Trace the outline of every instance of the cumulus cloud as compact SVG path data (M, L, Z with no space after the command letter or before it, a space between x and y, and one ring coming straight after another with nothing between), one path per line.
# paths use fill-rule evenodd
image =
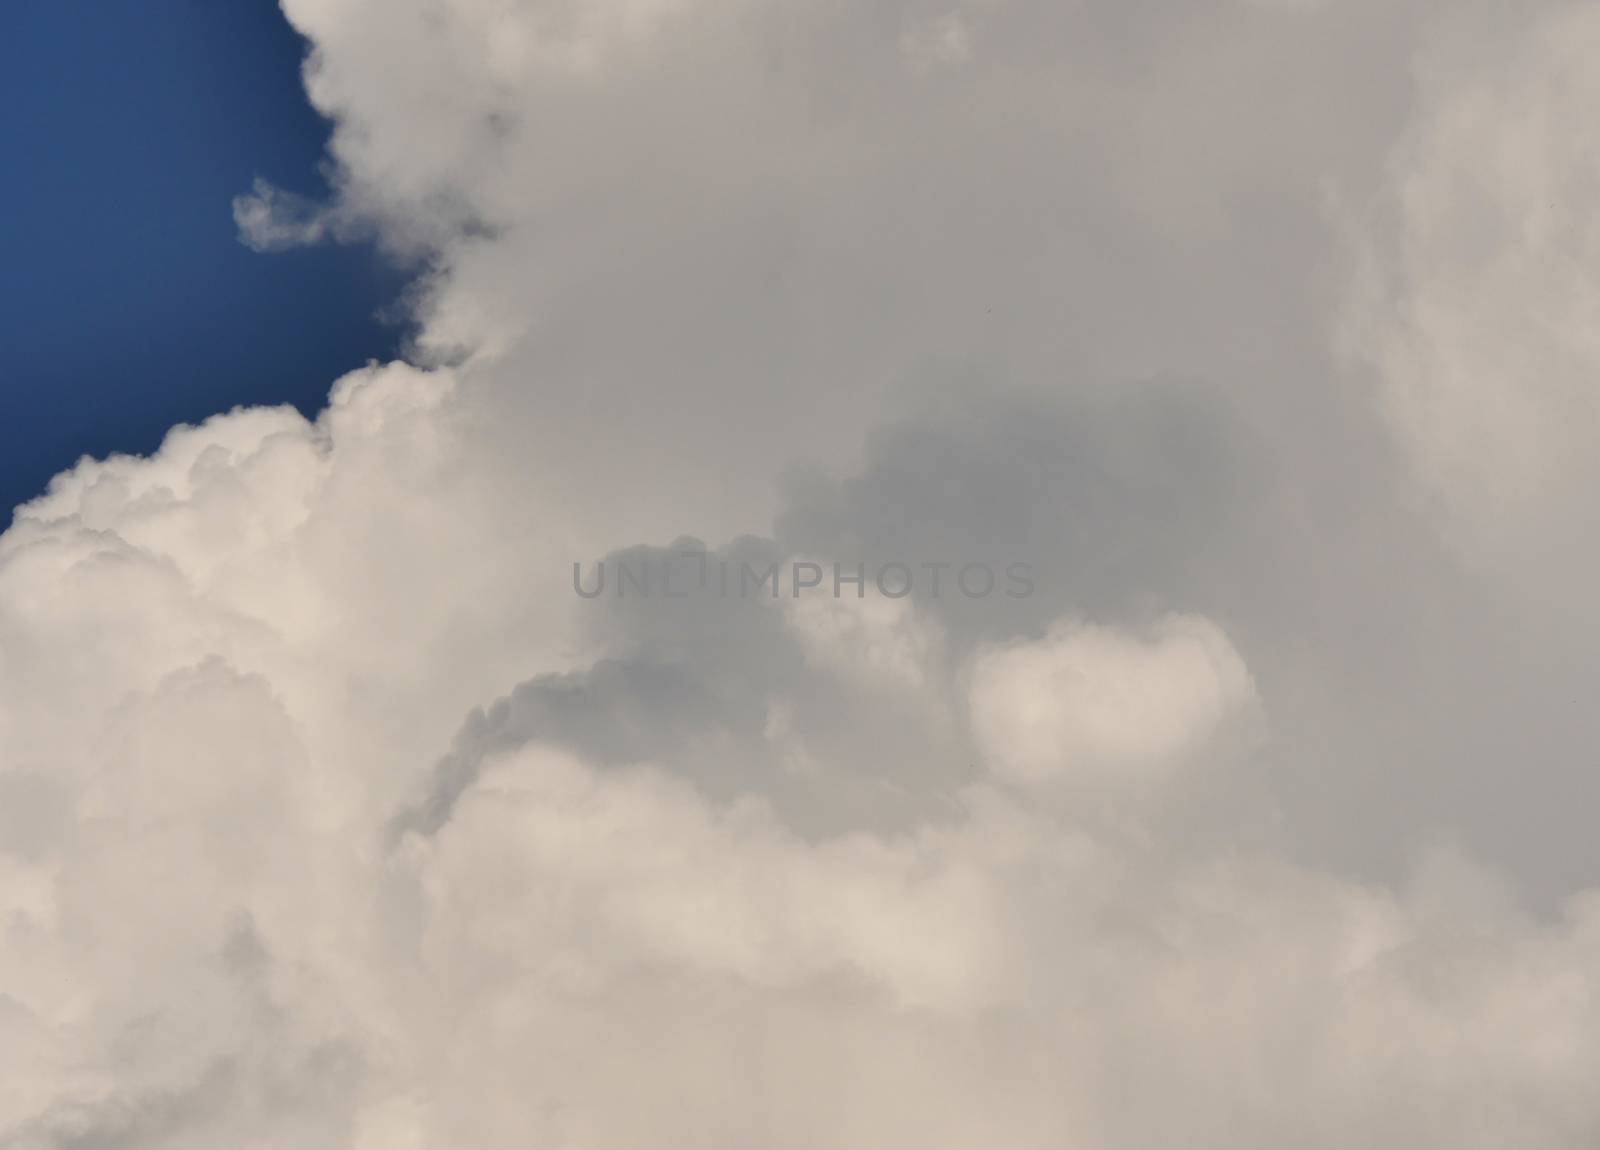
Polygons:
M245 240L262 249L370 232L426 260L415 363L376 364L336 382L321 414L248 408L174 430L152 456L83 460L19 513L0 543L0 1147L883 1147L1591 1147L1598 1136L1600 914L1590 839L1594 606L1558 580L1559 527L1583 522L1584 280L1584 9L1549 2L1510 27L1496 10L1340 0L1307 19L1240 19L1235 1L837 5L287 0L286 14L312 43L307 91L335 123L336 201L312 206L260 185L235 206ZM818 571L803 592L573 590L573 565ZM969 563L1028 566L1028 593L973 596L922 577ZM867 580L835 593L833 570L910 568L910 594ZM1528 571L1484 580L1484 556L1509 539Z
M1205 618L1171 615L1153 624L1146 635L1081 624L1058 625L1045 640L982 652L973 670L972 708L977 740L999 774L1025 784L1069 777L1141 776L1168 769L1203 747L1226 722L1255 701L1254 687L1243 661L1221 630Z

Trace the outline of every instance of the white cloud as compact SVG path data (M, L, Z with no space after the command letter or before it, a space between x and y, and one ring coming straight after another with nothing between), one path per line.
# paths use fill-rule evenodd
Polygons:
M418 365L371 366L338 382L321 416L243 409L173 433L152 457L83 461L0 537L0 1144L19 1147L839 1147L1591 1147L1600 1133L1599 913L1580 764L1589 761L1593 605L1566 598L1558 626L1534 598L1464 576L1397 503L1363 403L1340 385L1323 336L1339 242L1320 216L1325 188L1393 197L1375 241L1388 318L1361 329L1425 476L1465 513L1556 523L1578 500L1587 389L1584 250L1586 13L1544 5L1510 41L1418 2L1328 4L1317 21L1238 20L1225 4L818 4L291 0L287 13L314 43L309 90L337 123L340 200L325 208L247 197L240 226L263 247L360 226L430 259ZM578 600L570 564L692 532L729 557L908 562L1038 559L1031 597ZM1410 105L1411 22L1456 29ZM1443 829L1465 845L1413 861L1416 843ZM899 417L876 418L895 379Z
M999 775L1024 784L1068 778L1144 783L1203 749L1225 724L1256 705L1255 687L1242 659L1222 631L1207 619L1175 615L1160 620L1142 634L1073 622L1055 625L1046 639L981 652L972 670L971 709L976 736L987 761Z
M241 240L257 252L271 252L318 244L325 240L353 238L356 231L355 221L343 219L338 208L319 205L305 198L278 188L258 177L250 193L238 196L233 200L233 215Z

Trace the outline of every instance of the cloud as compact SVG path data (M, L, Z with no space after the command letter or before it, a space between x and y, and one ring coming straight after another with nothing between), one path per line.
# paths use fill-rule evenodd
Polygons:
M1167 616L1150 627L1148 634L1130 634L1091 625L1071 624L1056 627L1045 640L982 652L973 668L972 709L978 742L998 774L1025 784L1081 775L1138 778L1173 767L1176 761L1203 748L1225 723L1255 701L1254 686L1241 658L1215 623L1199 617Z
M245 237L266 248L367 230L425 260L417 360L352 372L313 421L287 409L242 409L172 431L152 456L80 461L0 536L0 1145L213 1147L1031 1147L1593 1146L1600 927L1590 835L1594 605L1562 581L1558 527L1581 525L1584 356L1580 225L1583 12L1544 4L1508 35L1494 13L1349 0L1306 20L1241 20L1228 3L761 4L291 0L285 10L312 43L307 89L335 124L336 201L312 206L260 187L238 207ZM758 594L575 595L572 566L694 563L1032 566L1031 594ZM1336 318L1389 399L1386 423L1328 337ZM1511 540L1522 574L1484 579L1485 541ZM1449 514L1396 497L1419 475ZM1353 226L1372 276L1345 283ZM1489 400L1529 418L1481 419Z
M300 246L310 246L339 236L342 229L335 209L320 206L304 197L284 191L258 178L250 193L236 197L233 202L233 216L241 241L257 252L273 252Z
M960 65L971 57L971 37L966 20L960 10L951 10L918 27L908 28L902 35L901 46L906 58L915 66L921 68Z
M1461 34L1439 36L1422 61L1419 102L1391 159L1394 189L1378 219L1363 232L1368 271L1353 294L1353 348L1379 375L1383 410L1425 489L1449 520L1452 533L1483 561L1487 549L1564 549L1590 514L1585 501L1570 496L1593 480L1588 443L1600 417L1600 391L1593 385L1600 354L1589 318L1600 289L1593 274L1595 240L1583 205L1596 182L1591 78L1582 46L1600 37L1600 23L1586 6L1564 4L1505 29L1489 14L1477 18L1488 34L1509 37L1507 50L1484 62L1478 45Z

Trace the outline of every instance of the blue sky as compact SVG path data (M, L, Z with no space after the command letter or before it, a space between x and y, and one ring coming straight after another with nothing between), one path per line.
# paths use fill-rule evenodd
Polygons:
M168 427L244 403L290 402L315 412L338 373L395 351L403 330L376 317L404 286L402 276L369 248L331 247L273 255L253 253L238 243L230 203L258 174L302 194L320 195L326 187L319 171L329 128L305 100L298 73L305 46L270 0L109 0L103 3L24 0L8 5L5 36L0 41L0 89L7 112L0 121L0 350L0 520L83 453L153 450Z

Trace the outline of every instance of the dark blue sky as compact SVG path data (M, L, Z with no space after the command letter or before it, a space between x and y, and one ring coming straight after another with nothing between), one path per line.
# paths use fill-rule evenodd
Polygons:
M236 404L287 401L313 413L336 375L371 358L392 356L404 331L375 317L403 288L403 277L368 248L329 247L262 256L238 244L230 203L258 174L290 190L320 197L327 188L319 172L329 128L307 105L298 76L304 46L270 0L7 0L0 26L0 450L0 521L82 453L149 452L172 423L197 420Z

